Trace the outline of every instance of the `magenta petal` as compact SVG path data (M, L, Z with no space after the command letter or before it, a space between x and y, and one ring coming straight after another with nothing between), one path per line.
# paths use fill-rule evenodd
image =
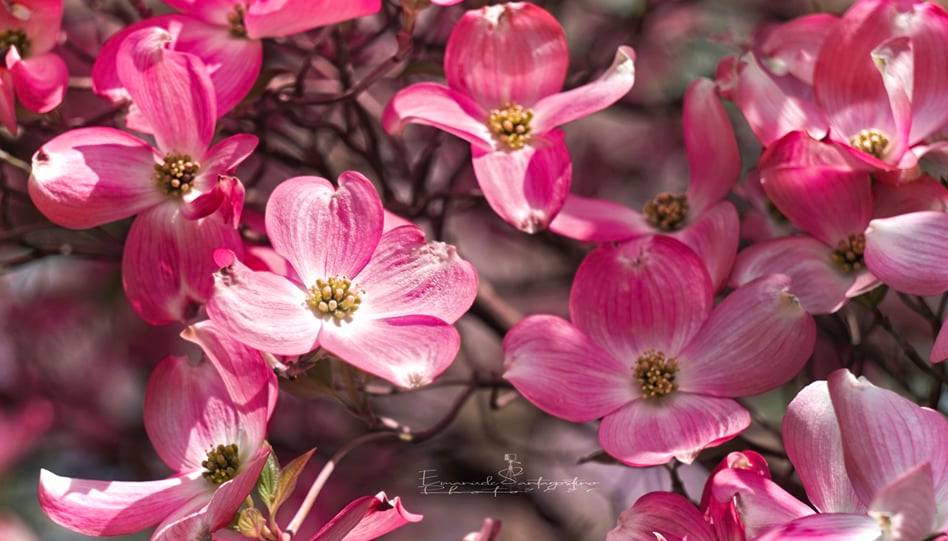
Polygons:
M800 518L774 529L759 538L755 541L877 541L884 539L882 530L875 519L861 514L821 514Z
M911 4L911 11L907 17L896 16L892 19L908 25L907 32L911 39L914 73L912 84L912 112L910 141L915 142L923 139L944 126L948 120L948 108L944 107L943 97L948 90L948 70L943 69L948 60L944 45L948 40L948 17L942 7L927 2L920 2Z
M800 478L809 499L821 513L865 512L865 503L860 501L852 486L844 463L842 438L827 386L826 381L816 381L799 392L789 405L782 422L782 435L787 454Z
M735 437L751 423L750 414L734 400L674 391L671 395L656 399L639 399L606 416L600 425L599 440L605 451L622 462L632 466L649 466L663 464L675 459L690 464L702 449L718 445Z
M60 36L64 4L63 0L17 0L13 2L2 2L4 9L0 10L0 26L7 28L19 28L23 30L30 41L32 55L39 55L47 52L55 46Z
M778 74L788 74L808 84L812 84L816 58L830 31L839 23L839 17L825 13L815 13L795 18L785 23L766 28L757 44L757 50L770 65L772 70Z
M233 173L237 166L250 156L260 141L255 135L245 134L237 134L221 140L209 149L201 165L203 173L208 174Z
M879 279L899 291L917 295L936 295L948 290L948 253L945 249L948 244L948 214L930 211L906 214L890 218L872 221L866 235L865 261L868 267Z
M731 272L736 257L739 242L740 224L737 212L733 204L728 201L720 201L683 229L671 235L692 249L704 262L709 272L714 290L719 290L726 282Z
M587 422L607 415L639 396L639 391L634 384L631 363L625 364L616 359L575 326L556 316L537 315L526 318L510 330L504 339L505 376L528 400L547 413L575 422Z
M390 133L400 133L407 124L414 123L435 127L465 140L478 147L493 148L492 135L486 123L488 113L469 97L443 85L435 83L418 83L402 89L395 95L386 107L382 119L383 126Z
M424 232L416 226L411 225L397 228L383 235L371 260L353 280L365 292L364 301L359 308L359 314L371 314L373 318L408 315L426 315L436 317L450 324L459 319L471 307L477 294L478 281L477 272L470 263L460 258L455 247L441 242L426 242Z
M68 82L68 71L64 62L57 54L47 53L38 56L34 56L14 63L10 69L17 97L26 109L39 113L46 113L57 107L62 101Z
M199 161L203 159L213 137L217 113L214 87L204 63L194 55L170 49L173 38L168 31L154 26L130 33L120 45L117 61L118 77L155 135L159 149L166 153L184 153Z
M450 87L472 97L483 107L491 109L511 103L529 107L542 98L560 91L565 80L569 59L568 46L563 28L551 14L534 4L525 2L493 6L467 11L454 27L448 42L444 59L444 72Z
M264 444L245 460L241 467L241 471L236 477L220 486L215 492L208 506L206 522L211 532L226 527L232 520L236 512L254 489L256 485L261 472L267 461L268 457L272 452L268 444Z
M875 517L885 517L891 520L892 524L891 538L900 540L925 539L936 529L936 510L931 467L927 462L910 470L881 490L869 505L869 515Z
M245 18L248 36L253 39L287 36L322 26L332 25L348 20L373 14L381 9L381 0L257 0L249 4Z
M720 502L733 502L741 522L744 526L748 539L757 539L759 535L769 529L801 517L808 516L814 513L812 509L798 500L769 478L760 475L756 472L738 468L723 469L714 475L711 481L713 497Z
M899 184L892 184L883 182L873 183L874 210L873 215L874 219L888 218L908 213L926 211L936 211L943 212L948 210L948 188L940 182L927 175L912 181Z
M234 11L236 5L242 3L242 0L165 0L166 4L182 12L193 16L219 27L229 25L228 15ZM222 28L221 31L226 30Z
M5 127L14 137L17 133L16 112L14 89L12 77L8 70L0 68L0 126Z
M569 194L565 199L563 207L549 225L551 231L562 236L586 242L612 242L626 240L638 236L651 234L653 230L640 214L629 208L604 199L595 199Z
M948 324L943 323L941 328L936 338L929 358L930 362L934 364L943 362L948 359Z
M33 158L32 174L29 184L29 193L35 205L50 220L62 226L79 229L92 227L131 216L163 201L164 197L153 181L155 159L153 149L142 140L116 129L103 127L72 130L50 140L37 151Z
M726 112L717 95L715 83L702 77L691 84L685 94L683 114L684 136L690 174L690 181L687 194L690 212L698 215L725 197L735 185L741 172L741 159L734 131Z
M518 150L487 151L477 147L472 147L473 163L475 174L486 199L495 212L508 223L525 232L534 233L546 228L562 207L569 192L572 176L572 165L570 155L561 130L555 130L533 140L530 145Z
M630 46L620 46L611 66L595 81L571 90L550 95L537 102L533 108L534 113L533 128L537 133L544 133L554 128L605 109L624 97L633 87L635 79L635 52Z
M319 336L320 343L327 350L360 369L405 388L415 388L428 384L448 368L456 356L460 346L460 338L456 329L442 320L428 316L409 316L378 319L361 318L358 312L348 321L325 323Z
M789 291L790 279L784 275L773 275L760 278L735 290L716 307L705 324L679 356L680 370L676 380L681 391L729 397L749 396L766 392L786 382L799 372L813 351L816 337L816 326L812 318Z
M387 534L405 525L422 521L422 515L412 513L406 510L398 497L390 501L383 491L374 496L367 496L356 499L341 510L312 537L310 541L370 541Z
M570 296L570 312L573 323L615 357L631 364L645 350L656 349L671 357L676 356L698 331L711 310L713 290L704 264L688 247L673 239L661 236L647 236L613 246L603 246L590 253L577 270Z
M383 208L376 189L369 180L359 173L349 171L340 176L338 190L325 179L314 177L295 177L283 182L273 191L267 204L266 215L267 233L276 251L288 260L306 285L311 287L317 279L326 279L339 275L351 278L357 275L368 262L381 237L383 224Z
M788 237L757 243L741 251L737 256L730 282L732 286L739 286L751 282L759 277L771 274L785 274L791 278L791 292L799 299L803 307L811 314L833 313L844 305L847 299L847 293L854 282L854 277L839 271L831 259L832 249L812 237Z
M198 472L157 481L141 482L97 481L61 477L43 469L40 474L38 493L40 505L48 517L56 523L73 531L92 536L109 536L131 534L157 524L181 507L207 493L208 485Z
M715 541L716 537L702 515L688 499L678 494L667 492L652 492L641 497L627 510L619 515L616 528L608 533L605 541L655 541L657 533L668 541L686 540L691 541Z
M322 323L306 305L307 292L285 277L264 271L256 272L250 270L232 256L232 260L214 275L214 291L206 307L210 318L221 331L250 346L265 352L283 355L300 355L314 350L318 344L317 340Z

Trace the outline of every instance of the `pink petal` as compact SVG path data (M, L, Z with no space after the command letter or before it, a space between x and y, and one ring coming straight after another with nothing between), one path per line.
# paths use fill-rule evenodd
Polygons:
M201 164L202 173L214 175L224 173L233 173L238 165L244 161L255 149L259 142L256 136L248 134L237 134L221 140L208 150L204 160Z
M611 66L595 81L574 89L549 95L539 100L533 108L534 116L532 127L536 133L544 133L557 127L605 109L621 99L631 90L635 81L635 52L630 46L620 46Z
M935 504L931 466L926 462L907 472L894 481L877 494L869 506L869 515L875 517L886 517L892 521L891 538L903 540L924 539L935 531L937 510Z
M720 201L705 212L683 229L671 235L692 249L704 262L709 272L714 290L718 290L725 284L733 266L737 254L740 226L738 214L732 203L728 201Z
M428 316L410 316L375 319L363 317L358 312L348 321L325 323L318 338L325 349L358 368L404 388L415 388L428 384L440 375L453 361L460 347L460 338L455 328L441 320Z
M217 26L229 26L228 15L234 12L235 6L241 3L241 0L165 0L165 3L178 10Z
M407 124L414 123L435 127L465 140L476 146L487 148L493 148L492 135L486 123L488 113L470 98L463 94L438 83L418 83L402 89L395 95L386 107L382 119L383 126L390 133L400 133Z
M478 281L477 272L470 263L460 258L454 246L435 241L426 242L424 232L416 226L410 225L397 228L383 235L372 258L354 280L366 292L359 308L359 314L370 314L374 317L384 317L408 315L429 315L451 323L458 319L471 307L477 294Z
M948 208L948 189L940 182L927 175L916 180L900 184L894 184L879 182L873 184L873 192L874 206L873 217L877 219L882 218L888 218L913 212L928 211L934 211L945 212Z
M698 331L711 311L713 290L705 266L694 252L679 242L664 236L647 236L613 246L603 246L590 253L579 267L574 280L570 297L570 311L572 322L617 359L631 363L646 350L656 349L671 357L676 356Z
M14 47L7 56L7 61L11 74L17 97L26 109L39 113L45 113L57 108L62 101L68 83L68 70L63 60L56 54L48 53L15 62L10 67L10 58L16 51Z
M752 422L749 413L734 400L681 392L675 392L659 399L639 399L608 415L602 421L599 431L599 441L607 453L630 466L649 466L667 463L674 458L686 463L691 463L702 449L718 445L735 437Z
M178 204L169 202L157 206L143 213L134 221L127 237L122 263L124 289L131 305L142 319L154 325L161 325L177 321L185 321L193 317L196 305L204 304L211 294L213 283L212 275L218 267L213 260L214 249L222 248L239 251L243 249L239 233L216 213L198 220L185 219Z
M383 228L383 234L399 227L411 225L416 225L411 221L399 215L384 209Z
M869 269L884 282L899 291L917 295L936 295L948 290L948 261L945 248L948 244L948 214L928 211L912 213L885 219L872 221L866 235L865 261Z
M865 503L860 501L853 488L846 470L843 455L842 438L827 386L826 381L817 381L802 389L789 405L782 422L782 435L787 454L800 478L809 499L819 512L832 513L865 512Z
M796 226L832 247L850 235L864 232L872 216L871 180L867 172L854 169L857 165L836 146L817 141L800 132L794 132L768 148L761 160L761 178L764 189L777 208Z
M789 291L790 279L784 275L770 275L756 280L739 288L729 295L714 310L705 324L679 356L680 370L676 381L682 391L729 397L750 396L768 391L786 382L798 373L813 352L817 329L812 318Z
M60 36L61 26L64 4L63 0L17 0L12 3L17 11L16 15L6 15L11 3L3 3L7 9L0 10L0 26L7 28L21 28L26 33L31 45L31 52L34 56L46 53L55 46Z
M781 75L787 73L808 84L812 84L817 56L829 33L839 21L838 17L823 12L799 17L767 29L757 45L758 52L772 67L776 74Z
M389 501L383 491L374 496L367 496L359 498L353 501L340 511L312 537L310 541L369 541L385 535L405 525L422 521L422 515L412 513L406 510L398 497Z
M383 222L383 209L377 191L370 181L359 173L350 171L340 175L338 190L325 179L314 177L295 177L281 183L271 194L266 211L266 230L275 250L288 260L306 285L311 286L318 280L340 275L352 278L357 275L368 262L381 237Z
M511 103L529 107L542 98L560 91L565 80L569 59L568 47L562 26L550 13L531 3L512 3L467 11L454 27L446 48L444 62L445 75L451 88L472 97L486 109L493 109Z
M319 345L317 340L322 323L306 305L307 292L286 278L269 272L253 272L232 256L231 261L221 262L223 268L214 275L214 291L207 305L208 316L220 330L237 340L262 351L282 355L300 355L314 350Z
M565 199L563 207L549 225L550 231L566 237L586 242L616 242L651 233L652 229L642 216L634 210L607 200L590 198L569 194Z
M943 324L936 338L929 358L930 362L934 364L943 362L948 359L948 324Z
M214 88L203 62L196 56L170 49L173 36L163 28L151 27L134 32L126 37L120 46L117 58L118 77L154 133L159 149L166 153L184 153L199 161L203 159L214 134L217 112Z
M865 515L849 514L821 514L801 518L774 529L759 537L756 541L877 541L883 538L883 531L875 520Z
M641 497L628 509L619 515L616 528L608 533L605 541L655 541L657 533L669 541L685 540L690 541L715 541L716 538L701 514L693 504L681 495L668 492L652 492Z
M14 90L12 76L8 70L0 69L0 126L5 127L14 137L17 133L16 115Z
M769 529L786 523L796 518L813 515L813 510L798 500L770 479L747 469L733 468L723 470L714 475L711 481L713 497L720 502L733 502L748 539L753 539Z
M245 19L248 36L253 39L287 36L322 26L333 25L344 21L377 13L381 7L381 0L256 0L250 4Z
M854 276L840 272L831 259L832 249L824 244L810 237L798 236L782 238L758 243L743 250L738 254L730 281L732 286L744 285L762 276L773 274L785 274L791 278L790 292L798 298L806 311L812 314L833 313L845 304L848 291L854 283Z
M948 89L948 70L943 69L948 59L944 45L948 39L948 17L942 7L929 3L919 2L912 4L907 17L899 13L892 18L894 22L907 25L906 32L910 36L912 45L914 73L912 88L912 112L910 141L915 142L921 140L940 129L948 122L948 110L944 106L943 97Z
M699 215L725 197L735 185L741 172L741 159L733 128L725 110L717 95L715 84L708 79L700 78L691 84L685 94L683 113L684 137L690 173L690 181L687 193L689 212Z
M572 165L569 151L566 146L563 133L558 129L536 138L530 144L519 150L505 150L489 151L476 147L472 147L474 171L481 189L493 210L508 223L525 232L534 233L546 228L562 207L569 192L572 176Z
M603 417L638 397L640 393L634 382L631 364L620 362L575 326L555 316L537 315L524 319L509 331L504 339L504 378L511 382L528 400L547 413L574 422L586 422Z
M191 501L205 497L208 491L208 485L198 472L157 481L141 482L97 481L60 477L46 470L41 470L38 488L39 503L46 515L54 522L73 531L90 536L109 536L131 534L157 524L166 517Z
M88 228L129 217L161 202L166 198L153 182L155 158L153 149L141 139L115 129L102 127L71 130L50 140L38 150L34 156L29 188L30 195L37 208L50 220L62 226L78 229Z
M948 502L948 452L948 420L942 414L926 408L922 408L891 391L874 386L862 377L858 379L846 370L838 370L828 377L829 390L840 426L847 469L856 492L863 501L869 501L889 485L917 465L927 462L931 465L936 502Z

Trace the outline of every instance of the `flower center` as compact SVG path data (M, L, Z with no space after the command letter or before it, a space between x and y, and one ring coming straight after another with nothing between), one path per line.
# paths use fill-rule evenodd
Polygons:
M170 195L186 195L193 187L194 180L200 168L199 164L191 159L189 155L172 153L165 156L163 163L154 165L154 180Z
M674 193L664 192L657 195L644 206L644 214L649 224L658 229L664 231L673 231L681 228L688 216L688 204L686 195L682 193Z
M359 307L362 301L362 292L346 277L332 277L328 279L318 279L315 285L309 288L310 297L306 301L311 310L318 315L335 318L337 320L343 320L349 318Z
M840 241L830 257L839 269L847 273L858 271L864 268L863 256L865 248L865 238L864 234L853 234L846 239Z
M850 145L861 151L881 159L889 144L889 140L887 136L878 129L864 129L859 132L850 139Z
M678 370L678 363L676 358L667 359L662 352L655 350L647 350L637 359L634 369L635 376L640 385L644 397L648 398L665 396L678 389L675 379Z
M490 111L487 125L496 139L511 150L519 150L529 143L532 137L530 123L533 117L533 111L517 104L507 103L503 108Z
M236 37L247 37L247 30L245 24L245 18L246 10L243 4L236 4L233 10L226 16L229 24L229 30L231 34Z
M219 445L208 452L207 458L201 463L205 470L202 474L203 477L212 483L220 485L232 479L236 476L240 463L238 452L238 448L236 444L231 444L227 445Z
M9 29L0 31L0 63L4 58L11 47L16 47L21 57L25 57L29 54L30 44L29 39L24 31L20 29Z

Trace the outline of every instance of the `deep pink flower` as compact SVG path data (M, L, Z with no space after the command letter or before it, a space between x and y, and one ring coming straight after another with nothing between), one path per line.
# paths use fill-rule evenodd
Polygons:
M213 250L223 246L240 252L241 242L236 228L243 202L243 188L235 178L226 176L256 148L256 136L239 134L211 146L215 128L216 110L212 85L199 58L170 49L171 36L165 30L150 28L135 32L124 41L118 62L119 75L155 135L156 147L128 133L107 127L83 128L67 132L49 141L34 154L29 192L38 209L52 221L67 228L84 229L137 215L128 235L123 256L123 282L127 296L138 314L152 325L189 319L192 304L205 302L212 288Z
M804 388L791 403L783 422L783 437L787 453L816 512L796 499L770 480L751 476L736 470L715 477L715 496L722 501L735 500L748 532L766 541L810 540L869 541L888 539L903 541L921 541L939 533L948 533L948 452L948 420L939 412L918 406L893 392L877 387L843 369L832 373L827 381L818 381Z
M445 55L444 66L447 84L421 83L402 89L390 102L383 115L383 123L388 132L397 132L410 122L436 127L471 143L474 169L479 184L489 204L507 222L524 231L534 232L544 229L562 207L570 188L572 172L571 158L559 126L606 108L624 96L634 84L634 53L630 47L620 47L612 65L597 81L567 92L561 92L567 73L569 57L565 33L558 21L546 11L529 2L515 2L468 11L453 29Z
M173 541L197 539L228 525L237 510L254 487L271 449L265 441L268 419L276 399L276 378L259 353L229 339L206 321L189 329L182 335L202 346L207 360L196 365L186 357L168 357L157 366L151 377L145 394L144 413L145 428L159 456L176 473L167 479L143 482L97 481L61 477L43 469L38 489L41 507L54 522L79 533L95 536L125 535L158 525L150 539ZM219 466L210 466L213 459Z
M17 133L15 98L26 108L37 113L46 113L57 107L62 101L68 82L68 71L64 62L57 54L50 52L56 44L59 36L63 9L63 0L15 0L11 2L0 2L0 124L13 134Z
M285 36L379 12L381 0L164 0L182 13L149 18L126 27L114 35L105 43L97 56L93 71L93 85L95 92L114 101L128 99L128 93L118 73L117 59L122 42L132 33L142 28L157 27L167 30L173 37L170 47L175 50L193 54L205 63L215 90L218 116L226 114L247 95L259 75L262 64L262 39ZM136 128L148 132L147 125L136 124Z
M666 234L674 237L692 248L707 264L715 290L722 286L730 273L738 247L739 223L737 212L732 204L724 199L737 181L741 170L741 161L733 128L710 80L698 78L687 90L684 100L684 134L691 179L685 193L662 193L647 203L642 213L608 201L569 195L561 211L550 224L550 229L559 234L582 241L603 242L619 241L651 234Z
M424 233L416 225L399 226L383 234L383 208L373 184L358 172L346 172L340 177L338 189L324 178L298 177L283 182L271 195L266 210L266 230L276 252L287 259L294 272L290 277L249 269L224 250L215 255L222 268L215 276L214 292L207 306L209 317L231 336L259 350L282 355L301 355L322 347L354 366L402 386L412 387L429 383L451 364L459 348L459 335L451 324L467 311L476 296L477 276L473 267L457 255L454 247L440 242L426 242Z
M750 424L750 415L732 398L762 393L787 381L799 370L812 351L815 339L815 323L788 291L789 279L781 275L764 277L736 290L714 309L711 280L701 260L688 247L666 236L647 236L613 246L602 246L590 253L578 269L570 296L571 323L557 317L544 315L530 316L509 331L504 341L506 379L541 410L573 422L586 422L603 417L598 439L606 452L628 465L639 466L662 464L674 458L690 463L701 450L733 438Z
M407 524L421 521L423 516L406 511L399 497L389 500L383 491L373 496L365 496L354 500L341 510L312 537L309 541L335 541L339 540L368 541L378 538Z

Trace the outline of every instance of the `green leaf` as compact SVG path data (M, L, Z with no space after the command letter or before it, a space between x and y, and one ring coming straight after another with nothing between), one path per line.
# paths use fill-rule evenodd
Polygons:
M315 448L296 458L285 466L280 477L275 496L271 514L275 514L282 504L286 502L295 490L299 476L302 472L316 450Z
M252 507L243 509L238 516L236 529L241 535L255 539L260 539L262 537L266 522L261 512L257 509Z
M257 492L266 507L271 510L280 480L282 475L280 465L275 455L271 450L257 483Z

